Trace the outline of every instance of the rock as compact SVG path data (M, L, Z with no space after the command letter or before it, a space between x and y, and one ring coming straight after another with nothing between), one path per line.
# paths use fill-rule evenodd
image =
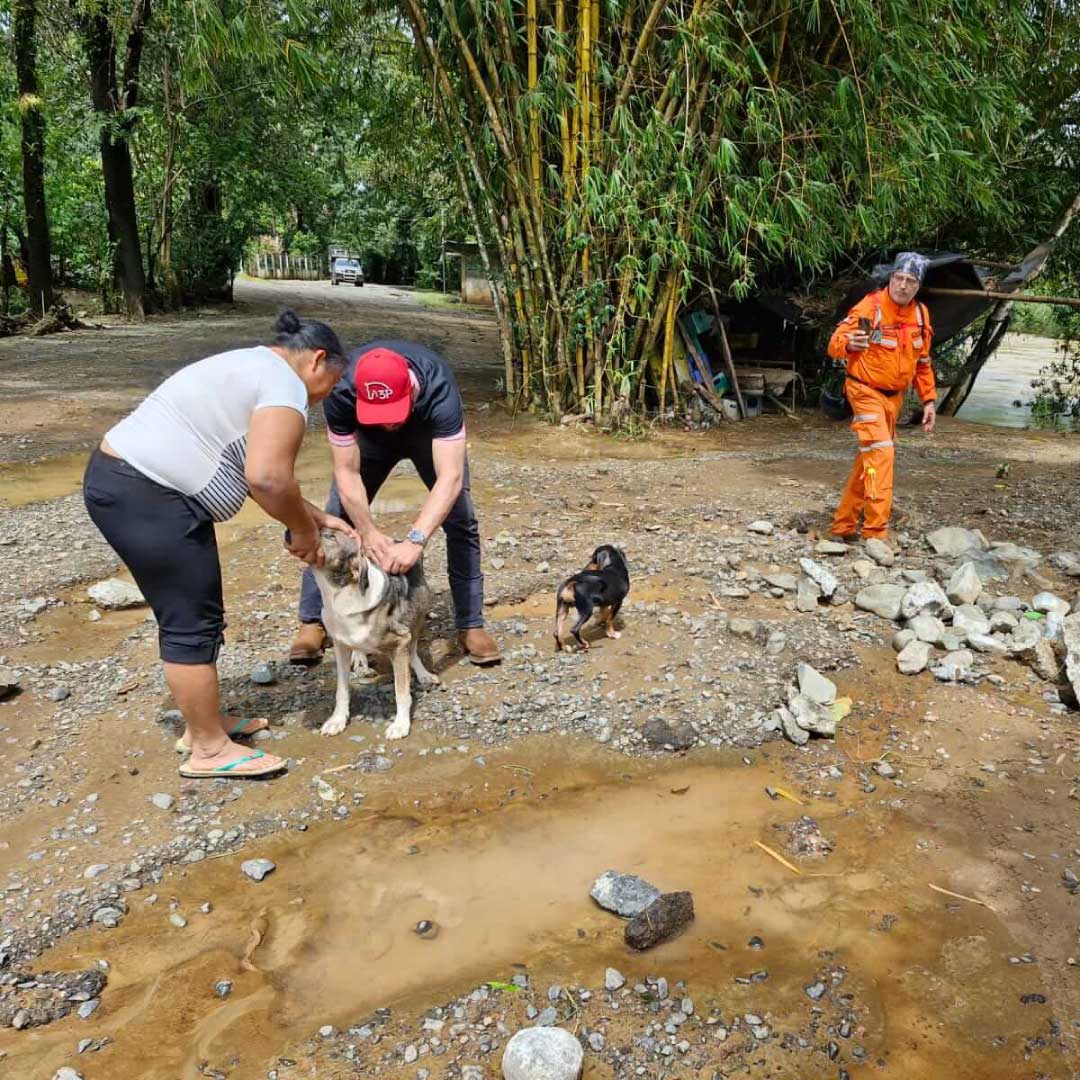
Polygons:
M768 536L772 534L774 530L774 526L771 522L764 520L760 520L750 523L747 527L747 531L760 535Z
M84 871L83 877L90 880L95 880L109 870L109 864L93 864Z
M636 875L620 873L609 869L596 879L589 894L599 906L626 918L634 917L642 912L661 896L660 890Z
M781 589L786 592L794 592L797 588L797 579L793 574L783 573L768 573L763 575L764 580L772 587Z
M62 686L58 686L53 688L49 691L47 696L50 701L58 703L68 699L71 695L70 690Z
M928 665L933 652L933 646L923 640L915 640L897 655L897 668L904 675L914 675L923 671Z
M579 1041L569 1032L559 1027L535 1027L520 1030L508 1042L502 1058L502 1072L504 1080L576 1080L581 1075L584 1059L584 1053Z
M947 597L938 584L932 581L927 581L910 586L902 599L900 613L903 618L910 619L921 614L947 616L952 610Z
M919 641L932 645L941 645L946 632L946 626L942 620L932 615L918 615L907 622L907 629L911 631Z
M1062 666L1051 643L1045 639L1040 639L1031 650L1028 662L1033 671L1044 681L1055 683L1059 680Z
M1010 652L1015 656L1026 661L1030 659L1036 646L1043 638L1042 629L1037 623L1027 619L1021 619L1018 626L1010 635L1007 642Z
M257 882L261 882L266 876L276 870L276 864L270 860L263 858L258 858L244 861L241 866L242 872L251 879Z
M886 761L880 761L875 763L873 767L875 772L878 775L884 778L891 779L896 777L897 773L894 767Z
M971 604L977 601L983 590L983 586L974 564L970 562L964 562L950 577L946 590L949 600L955 604Z
M1004 641L990 634L972 631L967 634L967 645L976 652L996 656L1005 656L1010 651Z
M980 551L986 551L989 547L987 540L980 531L956 527L942 527L929 534L926 539L933 550L939 555L954 557Z
M988 634L990 630L990 621L980 608L972 604L968 604L954 609L952 624L954 629L963 630L966 635L974 634Z
M797 669L797 678L800 693L818 705L831 705L836 699L837 689L834 683L808 664L800 663Z
M1065 666L1066 676L1069 681L1076 696L1080 699L1080 613L1069 615L1063 622L1063 637L1066 654Z
M115 928L119 923L124 913L121 909L113 906L105 906L95 910L92 916L92 921L108 928Z
M904 586L892 584L870 585L860 590L855 597L855 607L861 610L871 612L886 620L895 621L900 617L902 602L907 591Z
M167 811L171 809L175 802L174 798L171 794L159 792L151 795L149 801L160 810Z
M832 572L821 564L807 558L800 558L799 563L802 570L819 588L823 597L827 599L831 598L836 591L839 584L838 580Z
M969 672L974 660L973 654L964 648L947 654L942 661L931 669L936 678L942 681L956 681L966 676Z
M694 746L697 740L697 735L690 723L684 722L674 725L658 717L648 721L642 726L641 731L650 747L659 750L684 751Z
M805 858L823 858L833 851L835 845L822 832L816 820L807 814L792 822L788 828L788 849L792 854Z
M605 1044L605 1038L602 1032L594 1031L589 1033L588 1038L588 1042L590 1047L594 1052L599 1053L603 1051Z
M993 542L990 546L990 557L1002 563L1018 563L1030 569L1037 567L1042 561L1041 553L1033 549L1016 545L1010 542Z
M756 639L760 637L762 632L761 623L756 620L741 618L734 618L729 621L728 628L729 632L737 636Z
M5 666L0 666L0 701L20 690L18 678L13 669Z
M169 921L172 926L178 929L183 929L187 927L188 923L186 918L178 912L172 912L169 916Z
M817 583L807 576L803 574L798 580L795 605L797 610L803 613L808 613L816 610L821 596L821 590Z
M1033 599L1031 606L1033 610L1047 614L1054 613L1063 617L1069 614L1070 608L1069 602L1049 592L1044 591L1037 594Z
M83 1074L70 1067L62 1067L57 1070L53 1076L53 1080L84 1080Z
M823 540L815 545L814 550L816 554L828 556L845 556L851 550L847 544L837 541Z
M691 893L687 891L664 893L627 924L624 935L625 941L630 947L640 951L647 949L677 936L694 919L694 907Z
M233 986L232 980L223 979L214 984L214 990L215 996L221 999L227 998L231 994Z
M783 633L779 631L773 631L768 636L765 647L766 654L772 656L778 656L783 652L787 644L787 636Z
M826 994L826 986L822 981L818 981L808 986L804 987L804 991L809 998L814 1001L820 1000Z
M788 707L798 726L808 732L829 737L835 736L837 718L836 703L825 705L819 704L802 694L794 694L789 697Z
M1022 612L1025 607L1024 603L1019 597L1013 596L1002 596L994 599L992 603L993 610L1017 613Z
M626 978L616 969L609 967L605 973L605 988L609 991L616 991L622 988L626 983Z
M809 730L801 726L792 712L785 707L781 707L774 712L780 723L781 729L786 737L793 743L797 745L804 745L809 742L810 736Z
M258 664L252 671L250 677L252 682L258 685L273 685L276 681L276 676L274 671L270 664L264 662Z
M133 584L114 578L99 581L88 589L88 596L100 607L107 609L123 609L145 605L146 601L138 588Z
M1019 620L1011 613L1007 611L994 610L991 614L990 619L990 624L991 632L1003 632L1008 635L1015 631L1019 625Z
M84 1021L89 1019L97 1010L100 1005L100 998L91 998L80 1005L77 1011L77 1015Z
M896 653L901 653L910 643L920 640L914 630L910 628L906 628L897 632L893 637L892 642L892 647Z
M878 538L872 538L865 541L864 548L865 552L870 559L879 566L890 567L895 564L895 554L888 544Z

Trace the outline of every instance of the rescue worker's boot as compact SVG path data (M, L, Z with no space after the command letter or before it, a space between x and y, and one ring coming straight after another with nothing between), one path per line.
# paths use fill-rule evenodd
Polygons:
M303 623L290 649L288 659L291 664L310 666L320 663L325 649L328 643L328 638L325 630L321 623Z
M475 627L459 632L459 641L468 658L473 664L484 666L498 663L501 659L501 654L497 643L488 631L482 627Z

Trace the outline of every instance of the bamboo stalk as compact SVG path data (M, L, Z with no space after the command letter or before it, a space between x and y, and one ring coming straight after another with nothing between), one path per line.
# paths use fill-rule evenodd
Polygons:
M565 107L559 110L560 139L562 150L562 173L564 206L570 201L571 182L570 172L571 166L571 157L569 123ZM556 0L555 17L555 26L560 46L557 63L558 80L561 86L565 77L564 51L565 23L565 0Z
M536 0L527 0L528 89L531 97L535 95L538 78L537 43L537 21ZM539 198L541 179L539 117L536 105L530 100L529 113L530 145L531 154L532 180L536 197Z
M665 334L661 372L659 412L662 416L665 412L666 398L666 387L672 364L674 347L676 299L677 289L672 288L669 294L667 310L665 320Z
M615 114L624 106L632 91L635 77L651 43L658 23L668 0L654 0L654 1L638 39L636 47L631 59L612 110L612 124L615 124Z

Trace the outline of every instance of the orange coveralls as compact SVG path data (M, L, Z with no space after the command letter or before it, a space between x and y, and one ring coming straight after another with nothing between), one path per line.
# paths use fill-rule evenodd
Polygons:
M926 308L916 301L902 309L893 302L887 288L869 293L851 309L831 337L827 351L832 358L847 361L845 391L854 413L851 428L859 440L859 451L832 524L832 533L843 536L856 534L860 513L864 514L863 538L887 538L892 504L896 427L906 391L913 381L922 404L936 400L936 385L930 358L932 329ZM872 325L872 342L865 352L847 352L847 334L858 329L859 318L868 318Z

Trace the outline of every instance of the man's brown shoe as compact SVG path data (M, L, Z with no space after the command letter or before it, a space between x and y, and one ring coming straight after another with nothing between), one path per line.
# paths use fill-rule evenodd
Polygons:
M310 666L320 663L328 641L326 631L320 623L304 623L290 649L288 659L291 664Z
M482 626L458 632L459 641L469 660L474 664L483 666L497 663L501 661L501 654L498 646L493 637Z

